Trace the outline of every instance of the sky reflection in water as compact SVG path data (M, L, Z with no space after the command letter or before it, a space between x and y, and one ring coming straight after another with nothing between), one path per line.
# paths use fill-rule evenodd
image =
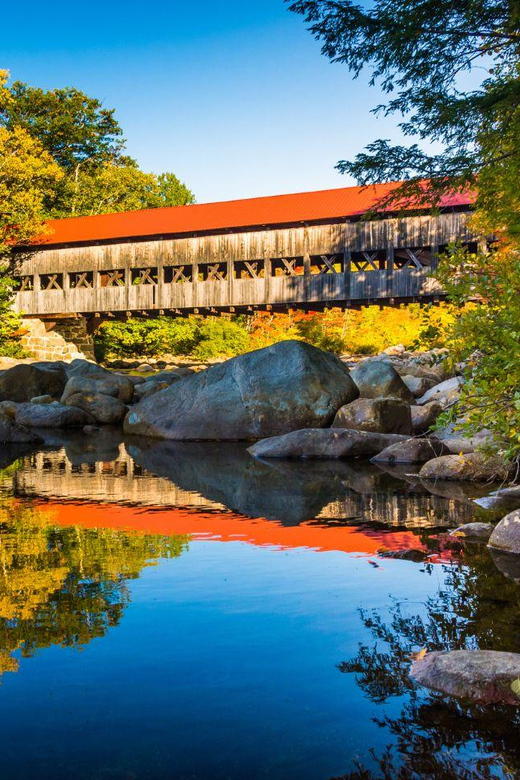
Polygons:
M414 688L407 677L411 654L422 648L476 647L520 651L520 593L510 561L494 563L484 547L450 550L442 539L442 529L483 514L470 500L479 493L456 486L428 489L408 474L393 474L359 464L321 464L257 463L239 446L121 443L115 434L92 439L87 453L74 436L8 464L18 453L4 451L0 481L0 745L0 775L9 779L145 780L227 778L325 779L334 778L475 778L520 776L519 720L514 710L468 706ZM376 552L411 550L418 562L394 560Z

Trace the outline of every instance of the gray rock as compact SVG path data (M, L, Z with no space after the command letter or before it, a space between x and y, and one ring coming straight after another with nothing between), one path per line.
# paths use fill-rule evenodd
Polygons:
M411 412L413 433L416 435L420 435L429 431L430 429L436 422L443 410L442 406L437 402L431 402L422 406L416 405L411 405Z
M461 526L450 532L450 536L457 538L465 539L471 541L478 541L487 542L493 533L494 527L491 523L479 522L473 522Z
M5 444L34 444L41 443L41 438L17 423L10 417L0 411L0 443Z
M119 392L118 397L124 403L129 403L132 399L134 391L134 382L127 376L109 371L103 367L85 360L78 359L71 362L68 371L69 381L71 378L86 377L94 380L107 382L111 385L117 385ZM88 393L93 391L84 391Z
M120 400L111 396L93 393L76 393L66 400L66 406L77 407L87 413L96 422L103 425L116 425L123 421L127 411L125 404Z
M376 399L360 398L347 405L341 407L335 417L332 427L383 433L393 433L405 435L411 435L413 431L410 405L406 402L396 398L382 398Z
M489 546L494 549L509 553L520 554L520 510L515 510L502 519L495 528L489 542Z
M434 652L428 653L421 659L414 662L411 669L411 676L419 683L431 689L451 696L485 704L500 703L520 705L520 687L518 687L520 675L520 654L485 650L455 650L457 651Z
M150 379L142 384L136 387L134 392L135 398L139 400L150 396L160 391L169 387L172 383L163 382Z
M410 403L414 403L414 397L412 393L406 385L397 371L388 361L374 361L362 362L353 370L351 376L359 390L360 398L375 398L388 397L399 398Z
M305 343L297 341L285 341L267 348L243 355L177 382L170 387L142 401L130 411L125 421L126 433L175 440L250 440L283 433L304 427L324 427L330 425L338 409L358 397L358 391L351 378L348 369L334 356Z
M474 453L487 445L492 444L494 438L483 436L466 437L462 436L450 436L442 435L441 439L452 454L457 454L461 453L466 454Z
M419 475L422 479L447 480L490 481L504 479L508 477L510 470L509 466L498 456L488 457L481 453L469 453L471 454L454 455L456 454L442 456L429 461L422 468Z
M454 404L459 399L461 389L464 383L463 377L453 377L433 387L425 393L422 397L417 400L417 405L424 405L436 400L444 409Z
M377 454L391 444L405 440L406 437L393 434L383 434L335 428L329 429L304 429L279 436L265 439L253 445L249 450L252 455L259 458L276 458L330 460L339 458L370 457Z
M31 398L44 395L49 395L53 398L60 398L64 388L66 379L61 371L39 368L32 364L20 364L0 374L0 401L29 402Z
M53 402L53 398L49 395L43 395L30 399L29 403L34 404L46 405L54 403Z
M399 442L388 447L373 458L373 462L400 463L424 463L435 458L448 454L449 451L442 442L434 438L412 439L403 442Z
M92 417L86 412L79 408L67 406L58 403L46 404L23 403L18 405L16 411L16 422L19 424L28 428L77 428L82 427L93 422Z
M428 390L435 386L436 382L432 379L425 377L417 377L409 375L402 375L403 381L416 398L422 397Z
M60 403L65 404L70 397L78 393L99 394L119 398L120 389L116 380L111 381L111 377L106 379L78 375L70 378L66 385Z
M500 550L489 548L490 555L496 567L504 577L517 583L520 583L520 555L513 553L507 553Z

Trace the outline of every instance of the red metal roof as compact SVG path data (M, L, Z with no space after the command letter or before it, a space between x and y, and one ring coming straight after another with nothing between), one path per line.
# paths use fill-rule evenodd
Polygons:
M38 239L35 243L62 244L102 242L111 240L198 233L231 229L332 220L361 215L397 187L397 182L372 186L367 188L355 187L229 201L176 207L169 207L93 216L50 220L48 226L52 232ZM466 193L444 197L441 207L453 207L468 206L473 200Z

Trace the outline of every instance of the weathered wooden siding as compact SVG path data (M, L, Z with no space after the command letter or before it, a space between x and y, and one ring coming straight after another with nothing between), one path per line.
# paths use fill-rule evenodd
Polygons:
M378 301L432 296L432 283L427 281L438 249L455 240L477 241L466 226L467 215L462 212L443 215L270 229L255 231L75 247L62 247L38 250L20 260L18 271L22 287L17 294L16 309L28 315L91 314L95 313L211 309L222 310L252 306Z

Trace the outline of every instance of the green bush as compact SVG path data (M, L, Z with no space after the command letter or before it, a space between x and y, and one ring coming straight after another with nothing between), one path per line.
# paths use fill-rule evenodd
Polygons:
M250 339L243 322L220 318L215 318L202 321L199 328L199 341L194 351L194 356L202 360L220 357L228 357L244 353L249 349Z

